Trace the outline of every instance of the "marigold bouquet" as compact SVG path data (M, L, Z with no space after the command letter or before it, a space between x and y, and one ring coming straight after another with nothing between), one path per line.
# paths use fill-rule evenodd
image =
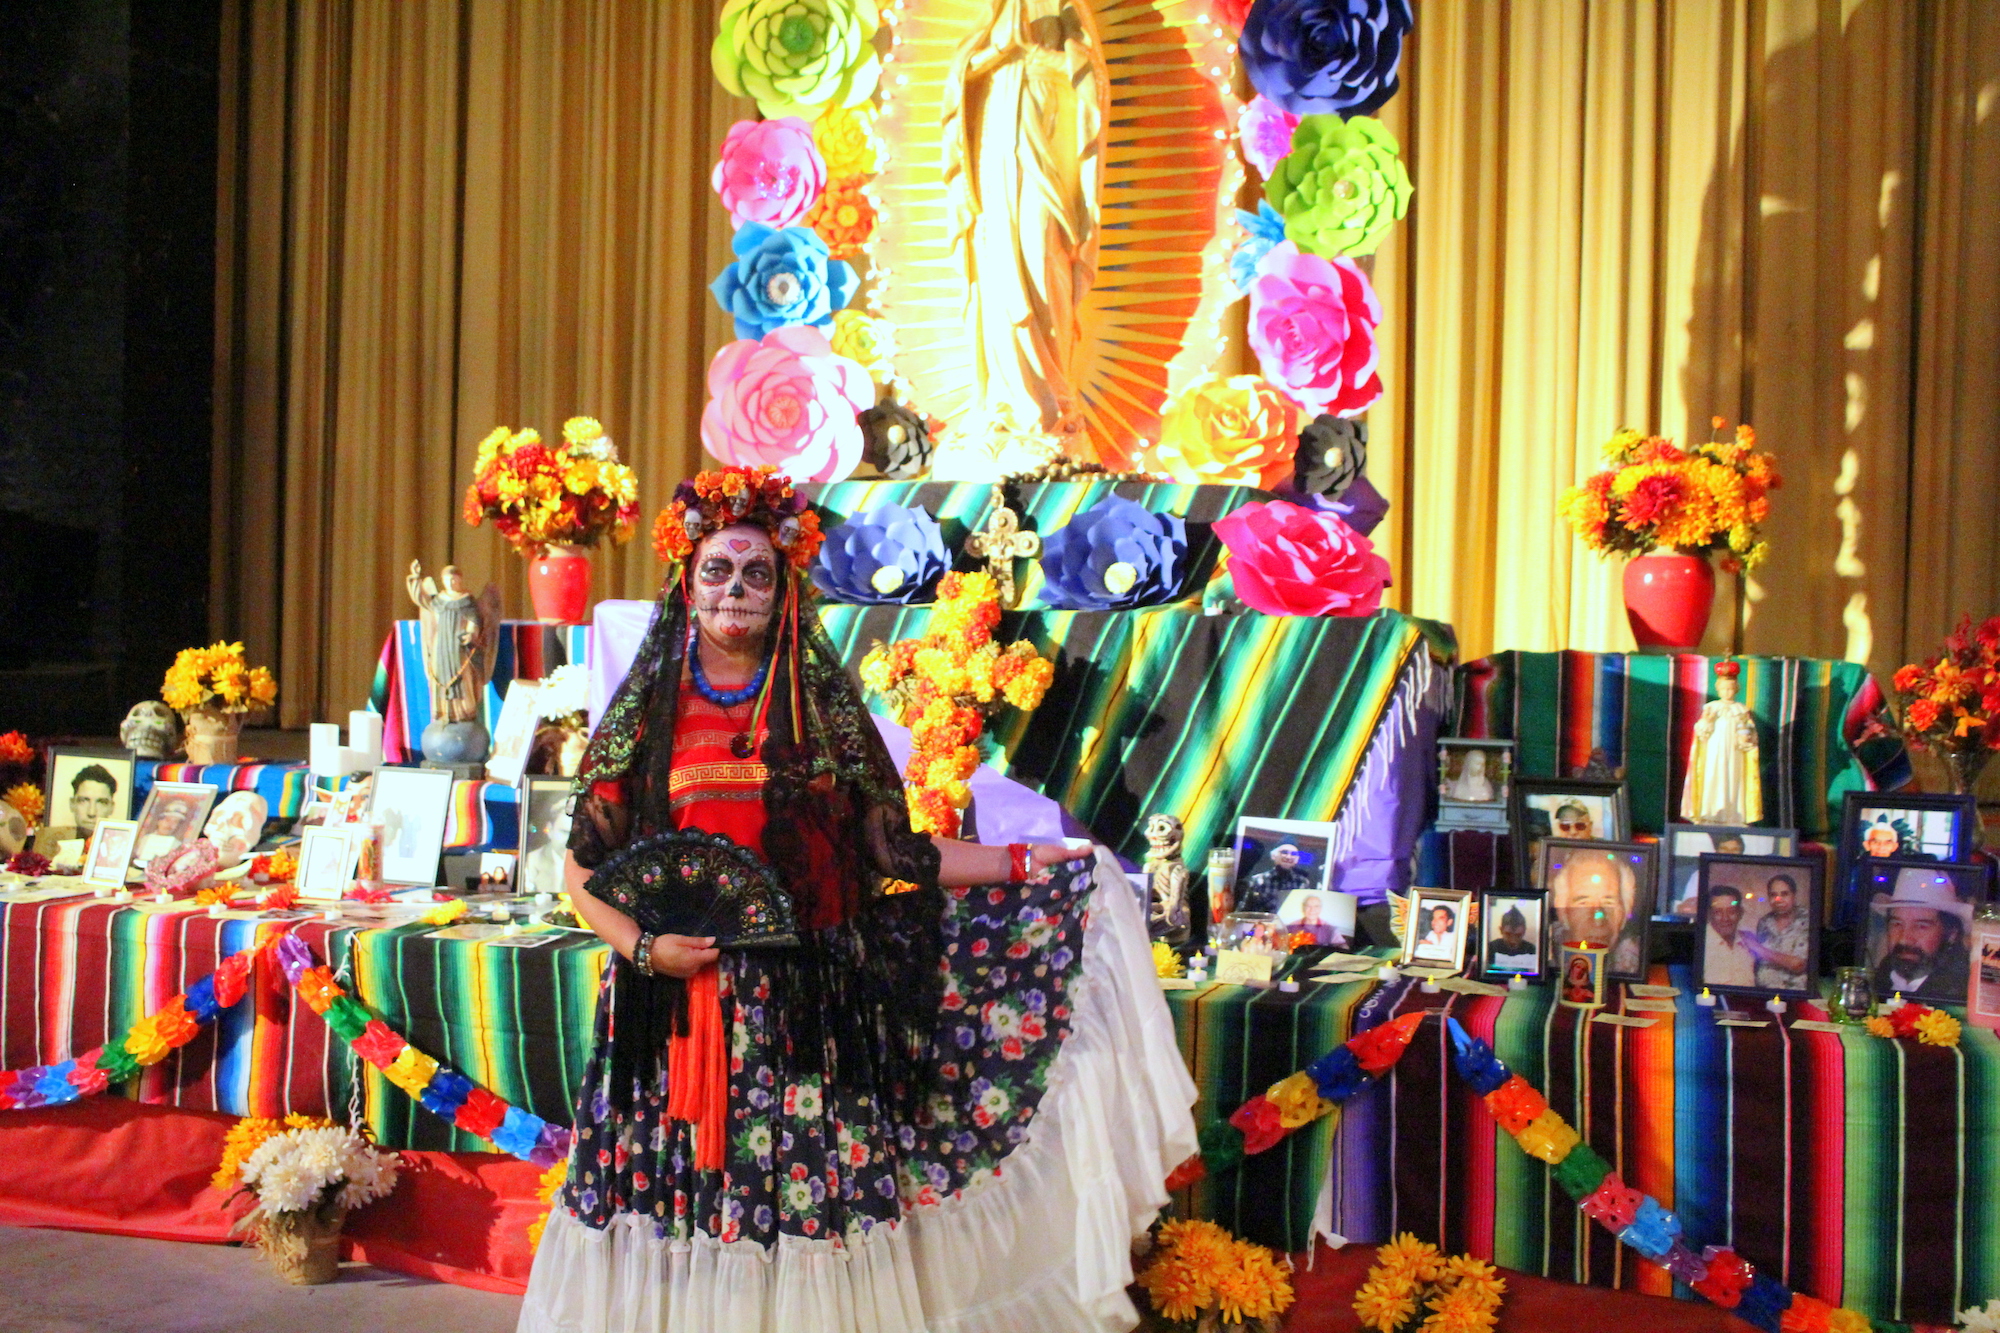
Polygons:
M595 418L577 417L565 422L560 442L546 444L532 427L516 432L505 426L496 427L478 446L473 479L464 496L463 517L475 528L489 517L504 538L520 552L532 556L548 545L594 546L607 536L619 544L633 536L638 519L636 480L631 469L618 461L614 445Z
M924 637L874 645L859 667L863 685L889 702L894 718L912 730L912 750L904 775L910 786L911 822L916 831L955 837L970 796L969 780L981 761L977 745L988 717L1009 705L1028 712L1039 705L1053 679L1054 665L1023 640L1002 648L992 637L1000 619L999 590L991 574L951 572L942 578Z
M1723 553L1722 566L1727 573L1757 566L1769 551L1758 530L1769 511L1768 492L1781 485L1773 454L1757 450L1754 428L1739 424L1732 440L1715 439L1684 450L1669 439L1625 428L1604 446L1606 468L1561 495L1558 509L1584 544L1597 553L1638 555L1663 547L1689 554ZM1725 423L1718 416L1712 423L1719 434Z
M1354 1299L1354 1309L1364 1328L1384 1333L1482 1333L1493 1328L1506 1286L1491 1264L1468 1255L1445 1257L1437 1247L1404 1232L1377 1249L1377 1261Z
M260 1117L242 1117L226 1133L222 1159L210 1183L214 1189L233 1191L242 1187L242 1168L252 1154L268 1140L290 1129L329 1128L334 1124L328 1119L289 1113L282 1120Z
M244 713L274 704L279 688L268 668L248 666L243 643L218 642L207 647L182 649L163 679L162 698L171 707L186 715L208 705L227 713Z
M1903 735L1912 744L1949 753L2000 750L2000 616L1993 616L1975 628L1968 613L1945 640L1942 652L1919 663L1907 664L1896 670L1892 683L1904 702Z
M1213 1221L1173 1220L1160 1227L1151 1261L1134 1279L1146 1294L1154 1314L1169 1327L1277 1329L1279 1315L1294 1302L1288 1268L1271 1249L1237 1239Z

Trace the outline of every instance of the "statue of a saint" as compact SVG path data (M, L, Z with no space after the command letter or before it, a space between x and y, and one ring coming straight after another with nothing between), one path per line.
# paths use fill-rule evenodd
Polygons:
M498 591L490 582L477 600L467 591L462 574L455 565L446 565L437 581L424 575L421 560L413 560L405 583L410 597L419 609L424 667L431 694L431 725L425 729L422 744L426 758L447 763L479 762L489 746L482 713L483 693L494 669L501 615Z
M1190 932L1188 890L1190 875L1182 857L1184 830L1181 819L1171 815L1156 814L1148 818L1145 828L1148 851L1143 867L1148 879L1150 936L1178 947L1188 940Z
M1681 806L1682 817L1690 823L1750 826L1763 817L1759 744L1755 720L1748 707L1736 701L1740 664L1725 661L1715 668L1717 698L1705 704L1695 725Z
M991 0L990 13L960 44L943 92L944 173L954 249L965 269L975 388L959 439L984 440L996 461L1006 455L1010 435L1040 439L1044 451L1090 459L1076 382L1082 303L1095 278L1109 78L1088 0Z

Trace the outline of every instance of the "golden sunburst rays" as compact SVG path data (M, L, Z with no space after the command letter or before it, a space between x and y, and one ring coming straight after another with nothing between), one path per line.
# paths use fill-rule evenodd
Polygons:
M1081 312L1083 339L1076 367L1089 439L1106 466L1128 468L1158 435L1161 410L1171 388L1218 361L1223 346L1222 313L1236 296L1225 271L1237 231L1230 212L1244 176L1231 139L1238 104L1229 90L1233 44L1209 15L1206 0L1095 0L1093 17L1111 83L1097 276ZM881 131L890 146L890 164L874 186L880 209L871 306L897 327L897 370L923 409L952 422L966 411L975 393L963 266L951 250L944 171L943 96L952 61L965 34L990 12L993 0L904 0L884 74Z

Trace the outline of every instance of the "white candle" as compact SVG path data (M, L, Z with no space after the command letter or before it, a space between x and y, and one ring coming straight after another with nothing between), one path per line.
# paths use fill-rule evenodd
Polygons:
M219 918L223 917L227 909L226 904L219 902L214 902L209 905L208 914L211 918Z
M1378 980L1385 982L1392 982L1399 979L1400 973L1397 968L1390 964L1385 963L1378 971Z
M339 776L343 771L339 725L332 723L314 723L309 725L309 768L314 775L324 777Z
M382 760L383 717L369 710L356 710L349 713L349 746L356 754L356 771L371 771L380 767Z
M1779 997L1773 996L1765 1004L1766 1009L1774 1014L1782 1014L1787 1011L1787 1005L1785 1000Z
M1696 998L1696 1002L1700 1007L1711 1008L1716 1007L1717 999L1708 988L1704 988Z
M1526 980L1522 975L1517 974L1510 977L1507 988L1511 991L1524 991L1528 988Z
M1295 993L1299 992L1300 988L1299 982L1293 979L1286 979L1279 982L1278 988L1281 992L1288 993Z

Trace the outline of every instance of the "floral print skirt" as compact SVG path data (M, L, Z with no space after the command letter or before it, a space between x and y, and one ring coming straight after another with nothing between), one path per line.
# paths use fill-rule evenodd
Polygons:
M724 1242L748 1240L770 1247L783 1235L850 1243L912 1206L937 1202L989 1176L1027 1135L1069 1024L1082 947L1091 865L1063 866L1047 882L948 890L944 927L947 972L943 1007L931 1049L933 1097L909 1124L889 1114L872 1088L848 1086L837 1072L780 1086L773 1073L772 1036L763 1010L772 982L754 953L724 954L719 965L719 1000L730 1050L729 1135L723 1171L695 1170L691 1128L668 1118L665 1069L620 1112L609 1097L610 972L599 1000L595 1048L576 1107L574 1147L562 1200L583 1224L602 1229L622 1214L649 1217L658 1239L687 1240L697 1231Z

